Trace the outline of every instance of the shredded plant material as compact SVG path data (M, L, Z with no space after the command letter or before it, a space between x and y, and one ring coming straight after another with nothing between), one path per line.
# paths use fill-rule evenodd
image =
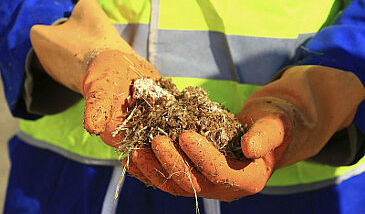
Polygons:
M124 140L118 150L124 153L128 153L135 149L143 147L150 147L151 143L155 136L160 135L168 135L174 142L178 143L178 137L184 130L193 130L204 136L221 152L226 156L234 159L243 160L244 156L241 149L241 137L244 132L243 128L234 115L226 110L219 104L210 100L207 93L204 89L197 87L188 87L180 92L170 79L166 79L162 78L156 81L146 78L142 78L135 81L132 87L132 93L129 100L129 107L127 111L127 116L120 127L115 130L113 136L121 135Z

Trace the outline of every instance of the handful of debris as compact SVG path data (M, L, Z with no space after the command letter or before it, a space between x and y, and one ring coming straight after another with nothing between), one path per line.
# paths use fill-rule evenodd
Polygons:
M146 147L150 147L152 139L158 135L165 135L169 137L176 143L178 142L178 137L184 130L193 130L204 136L221 152L226 156L239 160L245 159L241 149L241 137L244 133L243 128L234 115L226 110L219 104L210 100L207 93L204 89L197 87L188 87L180 92L170 79L166 79L162 78L155 81L145 78L134 80L132 87L126 119L123 122L113 133L114 136L119 135L124 139L123 144L117 149L125 154L130 152L137 148Z

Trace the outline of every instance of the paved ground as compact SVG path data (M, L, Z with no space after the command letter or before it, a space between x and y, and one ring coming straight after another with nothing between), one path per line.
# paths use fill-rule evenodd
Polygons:
M5 194L9 171L10 164L9 163L7 143L8 139L16 132L18 126L16 121L10 114L4 97L3 86L0 80L0 213L2 213Z

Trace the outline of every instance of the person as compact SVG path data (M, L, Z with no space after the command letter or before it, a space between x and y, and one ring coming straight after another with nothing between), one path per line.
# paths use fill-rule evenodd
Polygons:
M4 213L189 213L195 210L193 196L194 191L198 193L201 213L271 212L292 213L324 212L337 213L363 213L365 209L363 196L365 176L363 131L365 127L363 117L365 51L364 1L297 1L286 4L270 1L264 3L245 1L240 2L184 1L98 1L115 26L114 29L99 5L94 1L82 0L74 6L72 2L40 1L11 1L1 4L1 13L5 15L1 21L1 72L8 104L14 116L22 118L19 132L9 141L9 153L12 165L9 180ZM188 130L178 137L183 156L175 149L170 139L158 135L152 142L152 148L134 151L131 155L128 170L132 176L126 176L116 204L113 199L121 171L120 163L112 146L120 145L120 140L111 135L123 119L126 105L125 99L132 81L141 75L153 78L168 76L181 88L191 85L204 87L214 101L220 102L237 115L241 123L248 128L242 139L242 152L249 160L239 162L226 159L206 142L203 136ZM60 20L49 26L34 24L48 24L69 14L72 9L72 14L68 20ZM104 143L96 136L90 136L83 128L83 123L89 133L99 134ZM195 164L198 168L189 168L185 161ZM191 172L188 181L186 175L176 171ZM142 58L147 58L156 69L147 62ZM159 188L146 187L145 183ZM81 101L81 93L86 101Z

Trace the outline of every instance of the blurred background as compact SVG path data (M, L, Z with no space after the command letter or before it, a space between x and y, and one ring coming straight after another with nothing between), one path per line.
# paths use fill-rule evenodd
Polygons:
M8 154L8 139L17 131L18 125L17 120L12 117L9 111L4 95L2 81L0 81L0 213L2 213L4 203L5 199L6 188L8 179L10 164Z

